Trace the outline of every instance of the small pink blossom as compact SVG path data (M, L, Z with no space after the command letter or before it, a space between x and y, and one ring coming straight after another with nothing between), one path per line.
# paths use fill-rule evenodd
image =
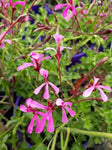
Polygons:
M14 7L19 4L23 6L25 5L25 2L20 1L14 2L11 0L9 0L9 3L12 8L16 8Z
M100 12L100 17L106 17L107 15L107 13L104 13L104 9L101 14Z
M84 9L85 4L82 2L79 3L82 5L80 13L86 15L87 15L88 11Z
M32 20L28 15L26 17L25 15L24 22L29 22L27 21Z
M111 89L111 88L107 86L99 85L98 80L99 82L99 78L94 77L94 79L93 86L92 86L84 91L83 94L84 97L89 97L94 90L98 89L99 90L103 101L106 102L108 99L106 95L103 91L102 89L105 89L110 91Z
M65 37L59 34L54 34L53 36L58 46L60 42L60 41Z
M41 65L42 65L41 62L46 59L51 59L51 57L49 56L42 58L44 55L45 54L38 54L35 52L30 53L28 56L31 56L31 59L32 63L24 63L24 64L19 66L17 69L17 71L19 71L27 67L32 66L34 67L34 70L39 72Z
M108 39L108 36L104 35L103 39L106 40Z
M29 125L28 126L27 131L31 134L33 130L34 122L35 118L36 120L36 131L37 129L39 124L39 120L38 115L44 116L44 113L43 113L37 110L39 109L36 108L45 109L45 107L41 104L35 101L30 98L29 97L26 101L26 103L28 107L27 107L24 105L20 105L20 110L27 113L33 113L33 116L31 121Z
M68 122L68 120L65 110L66 109L72 117L74 117L76 113L77 112L75 112L71 109L72 103L70 102L65 102L59 98L56 100L56 105L62 108L62 121L63 123Z
M0 46L2 50L5 46L4 42L6 42L11 45L13 43L9 40L7 39L3 39L1 42L2 37L4 36L5 32L5 30L0 36L0 41L1 41Z
M76 10L74 6L73 7L73 3L72 0L69 0L69 4L59 4L55 6L55 10L57 10L63 7L67 6L65 10L63 11L62 15L65 19L67 22L76 14ZM68 10L72 11L70 12L72 13L68 13Z
M48 85L49 86L51 86L58 95L59 91L59 88L57 87L52 83L48 81L48 71L44 69L40 69L40 74L44 77L45 81L45 83L44 83L38 87L34 90L34 93L37 95L43 87L45 87L44 98L44 99L48 99L49 97Z
M60 48L60 52L61 51L66 48L69 49L73 49L71 47L67 47L59 46L60 41L65 37L60 34L54 34L53 36L57 44L57 50L55 48L49 47L48 47L45 49L43 50L48 50L49 49L55 51L57 53L58 48L59 50Z

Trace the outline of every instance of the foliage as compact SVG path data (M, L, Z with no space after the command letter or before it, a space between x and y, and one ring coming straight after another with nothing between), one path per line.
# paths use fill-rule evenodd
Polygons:
M93 92L89 98L83 98L83 92L91 86L94 76L98 78L100 82L99 85L105 85L112 88L112 81L111 79L112 75L112 41L111 43L112 35L112 26L110 21L112 17L111 13L112 7L109 1L105 0L103 2L97 1L83 1L84 6L77 0L73 2L72 6L74 6L76 10L76 14L67 21L62 15L63 9L55 10L56 4L68 3L68 1L50 1L47 4L45 0L33 1L29 1L24 5L15 5L14 9L9 3L6 7L4 2L0 2L0 34L2 35L3 32L7 33L4 37L0 36L0 121L3 123L0 123L0 149L3 150L11 149L20 150L18 149L24 150L28 148L32 150L52 150L57 149L67 150L69 149L82 150L97 144L101 144L105 138L112 138L112 122L111 124L112 116L112 111L111 107L112 103L112 95L111 91L105 90L104 91L108 98L108 102L103 102L99 91L97 90ZM36 127L36 122L34 122L34 129L32 134L28 133L27 127L35 113L23 113L20 109L20 103L25 105L25 100L29 98L44 105L47 105L49 101L54 103L59 98L63 99L64 105L67 101L72 103L72 110L77 113L72 118L67 112L68 122L62 124L62 111L59 106L55 106L55 110L52 115L54 120L55 132L49 133L46 129L49 121L48 118L42 133L35 133ZM27 55L34 51L38 54L44 54L44 58L50 56L51 59L42 60L41 67L50 72L47 80L55 85L60 89L59 93L54 92L51 87L49 90L50 99L43 99L44 88L40 91L38 95L34 95L34 90L39 86L44 83L44 78L40 75L38 76L39 71L35 71L33 67L29 67L17 72L17 67L25 63L32 63L31 56ZM54 37L55 34L64 36L58 45ZM57 45L59 46L68 47L59 53ZM44 50L48 47L56 48L56 52L52 50ZM3 41L7 39L10 40L11 44ZM60 83L59 66L61 71L61 81ZM39 116L39 121L42 121L42 116ZM67 12L72 13L72 8ZM83 144L88 143L85 148ZM60 53L62 56L58 58ZM56 63L60 60L60 64ZM13 0L13 3L18 1ZM29 15L30 19L27 18ZM5 46L2 45L4 42ZM62 92L61 89L61 84L62 86ZM42 111L44 114L45 110Z

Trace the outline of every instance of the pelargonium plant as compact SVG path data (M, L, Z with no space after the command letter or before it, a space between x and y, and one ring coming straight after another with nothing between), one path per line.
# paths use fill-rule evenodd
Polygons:
M28 148L35 149L49 149L53 150L58 149L64 150L69 149L85 149L92 146L92 145L101 143L104 139L102 138L112 138L111 109L111 84L112 86L111 75L112 71L111 52L112 25L111 21L111 3L107 5L106 0L102 2L94 1L86 2L70 0L63 3L57 4L57 1L53 4L40 0L27 1L1 0L0 3L0 55L0 99L0 121L0 149L19 149L23 150ZM102 45L103 52L99 50Z

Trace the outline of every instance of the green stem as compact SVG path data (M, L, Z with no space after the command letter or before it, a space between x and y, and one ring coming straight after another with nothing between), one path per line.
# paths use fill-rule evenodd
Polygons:
M5 135L11 130L13 129L15 125L12 126L7 130L4 132L2 132L4 133L0 135L0 139L1 138Z
M98 19L99 18L102 11L103 11L104 7L106 4L106 0L103 2L103 4L99 12L99 13L95 19L92 25L92 29L90 30L94 31L94 28Z
M32 47L37 41L42 34L43 32L42 30L40 33L34 40L31 44L30 47Z
M69 140L70 130L70 128L67 128L67 135L64 147L63 146L63 150L66 150L67 145Z
M51 150L55 150L55 146L58 133L59 133L59 130L57 128L54 138L52 145Z
M60 134L61 144L61 150L63 150L63 144L64 146L63 141L63 132L61 130Z
M74 128L71 128L61 127L57 129L61 131L70 130L70 132L80 134L91 136L94 136L108 138L112 138L112 134L110 133L102 132L88 131L78 129Z
M7 118L0 113L0 115L2 118L3 119L7 122L9 121Z

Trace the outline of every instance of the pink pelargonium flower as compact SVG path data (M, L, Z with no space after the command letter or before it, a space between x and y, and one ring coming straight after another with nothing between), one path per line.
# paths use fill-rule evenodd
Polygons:
M100 17L106 17L107 15L107 13L104 13L104 9L101 14L100 12Z
M47 130L49 132L53 132L54 130L54 125L53 121L52 112L55 111L55 107L53 106L56 104L52 104L49 100L48 102L48 106L44 106L43 109L48 111L43 115L43 116L37 128L36 133L41 133L43 130L45 125L46 119L48 121Z
M88 11L86 10L84 10L84 6L86 5L82 2L79 3L82 5L80 13L86 15L87 15Z
M45 88L44 97L43 95L44 99L48 99L49 98L49 94L48 87L49 86L54 89L54 90L58 95L59 91L59 88L57 87L52 83L48 81L48 71L44 69L40 69L40 74L44 77L45 81L45 83L44 83L38 87L34 90L34 93L37 95L44 86Z
M39 124L39 120L38 115L44 116L44 113L43 113L37 110L39 109L36 108L45 109L45 107L41 104L35 101L30 98L29 97L26 101L26 103L28 107L28 108L24 105L20 105L20 110L27 113L33 113L33 116L29 125L28 126L27 131L31 134L33 130L33 128L35 117L36 119L36 131L37 129Z
M110 91L111 89L111 88L107 86L99 85L98 80L100 79L95 77L94 76L94 81L92 86L84 91L83 94L84 97L89 97L94 90L98 89L99 90L103 101L106 102L108 99L106 95L103 91L102 89L105 89Z
M30 53L28 56L31 56L32 63L24 63L24 64L19 66L17 69L17 71L19 71L30 66L33 66L35 71L38 71L39 72L40 70L41 64L42 66L41 62L46 59L51 59L51 57L49 56L42 58L44 55L45 54L38 54L35 52Z
M60 42L60 41L65 37L59 34L54 34L53 36L58 46Z
M63 51L63 49L68 48L69 49L73 49L71 47L67 47L59 46L60 41L65 37L59 34L56 34L54 35L53 36L57 44L57 49L60 49L58 50ZM56 49L51 47L47 47L47 48L43 50L48 50L49 49L55 51L57 54L57 50Z
M55 6L55 10L57 10L63 7L67 6L65 10L63 11L62 15L65 19L67 22L76 14L76 10L74 6L73 7L73 3L72 0L69 0L69 4L59 4ZM68 11L69 10L72 12L68 13Z
M1 42L2 37L4 36L5 32L5 30L0 36L0 41L1 41L0 46L2 50L5 46L4 42L6 42L11 45L13 43L9 40L7 39L3 39Z
M72 103L70 102L65 102L59 98L56 100L56 105L62 108L62 121L63 123L68 122L68 120L65 110L66 109L72 117L74 117L76 113L77 112L75 112L71 109Z
M11 0L9 0L9 3L12 8L16 8L14 7L19 4L23 6L25 5L25 2L20 1L14 2Z

